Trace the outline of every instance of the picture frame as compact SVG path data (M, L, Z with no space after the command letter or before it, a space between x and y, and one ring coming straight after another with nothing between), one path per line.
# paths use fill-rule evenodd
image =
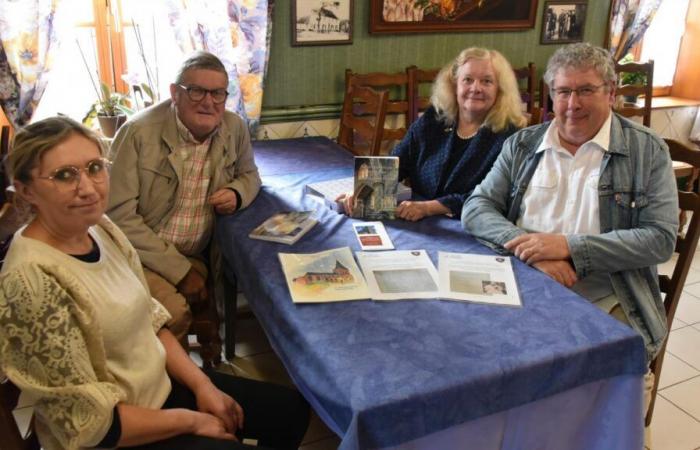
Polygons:
M440 3L415 0L413 9L400 8L395 0L370 0L370 33L377 34L452 32L507 30L518 30L530 28L534 28L537 8L537 0L454 0Z
M584 33L587 5L587 1L545 1L543 9L543 14L541 34L541 44L558 44L578 42L582 42Z
M334 45L352 44L353 28L353 0L291 0L291 46Z

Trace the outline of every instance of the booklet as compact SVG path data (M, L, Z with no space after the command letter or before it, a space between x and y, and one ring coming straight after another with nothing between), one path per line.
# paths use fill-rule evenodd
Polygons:
M251 231L249 235L250 238L276 242L287 244L292 244L299 240L305 233L317 223L317 220L312 217L313 211L286 211L275 214Z
M439 253L440 298L462 300L500 305L521 306L521 302L511 263L510 257L440 252Z
M397 201L398 185L399 158L390 156L356 156L354 162L354 186L353 190L354 200L354 209L350 215L354 218L359 218L367 220L375 220L394 219Z
M388 250L395 249L382 222L359 222L351 224L362 249L367 251L378 250Z
M343 212L342 207L335 201L341 194L352 193L354 188L354 177L345 177L347 178L336 179L307 184L305 187L305 193L317 198L322 199L325 205L331 209L339 212ZM399 183L397 189L396 200L397 204L410 199L412 193L411 188L403 184Z
M356 252L358 261L367 281L370 297L375 300L388 300L422 298L435 298L439 296L438 283L438 274L433 264L425 250L400 250L402 251L374 252Z
M291 296L294 303L307 303L330 302L361 299L368 299L369 295L365 281L348 247L344 247L311 254L297 254L279 253L278 255Z

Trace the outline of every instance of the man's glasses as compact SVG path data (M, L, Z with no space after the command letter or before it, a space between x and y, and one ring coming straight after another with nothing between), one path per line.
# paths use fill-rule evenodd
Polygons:
M104 158L98 158L88 162L84 168L72 166L64 166L56 169L48 176L42 176L36 177L42 179L48 179L53 182L57 190L64 192L73 191L77 190L79 184L82 170L89 177L92 182L97 183L104 183L109 177L108 169L112 162Z
M224 103L229 93L224 89L216 89L210 90L194 85L193 86L177 85L181 88L186 91L188 96L190 100L194 102L198 102L202 101L205 97L207 93L211 95L212 101L216 104Z
M594 85L584 86L576 89L566 88L553 88L552 91L555 95L555 99L561 101L567 101L571 97L572 93L576 93L577 97L590 97L596 93L600 89L608 85L604 83L600 85Z

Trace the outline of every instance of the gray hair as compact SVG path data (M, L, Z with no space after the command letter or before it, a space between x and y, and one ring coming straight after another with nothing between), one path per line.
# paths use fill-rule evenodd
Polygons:
M550 57L544 76L544 80L550 88L553 88L554 79L559 70L569 68L584 70L589 69L594 69L606 84L615 84L617 79L614 63L611 55L609 51L589 43L576 43L561 47Z
M184 77L187 71L193 69L197 69L210 70L222 73L226 76L227 84L228 82L228 74L225 67L219 58L209 52L201 51L197 51L189 56L180 67L176 75L175 84L182 84L184 80Z

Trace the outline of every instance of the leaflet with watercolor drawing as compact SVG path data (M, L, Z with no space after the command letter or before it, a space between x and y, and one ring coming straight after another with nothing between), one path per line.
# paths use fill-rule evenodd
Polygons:
M394 300L401 299L434 298L438 297L438 274L430 258L424 250L398 250L400 251L372 252L355 252L366 279L370 295L375 300Z
M440 298L461 300L500 305L521 306L521 302L510 259L510 257L485 255L439 252Z
M368 299L369 295L365 281L348 246L312 254L299 254L279 253L278 255L293 302L298 303L311 303L330 302L361 299Z

